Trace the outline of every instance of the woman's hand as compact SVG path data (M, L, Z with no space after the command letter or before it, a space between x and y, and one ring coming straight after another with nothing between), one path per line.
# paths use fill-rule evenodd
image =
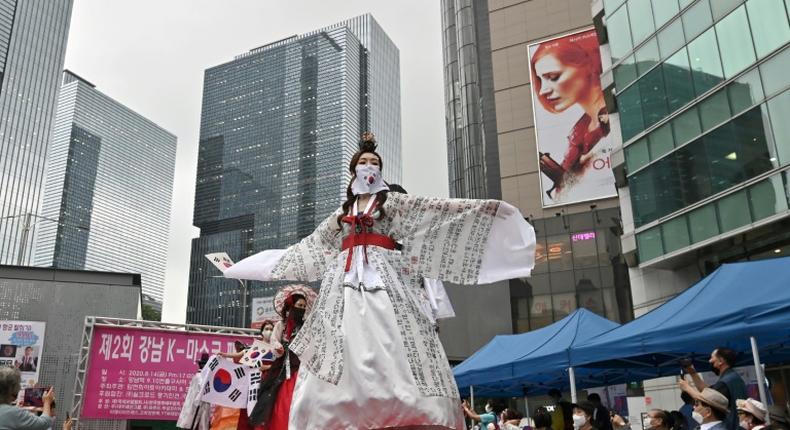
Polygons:
M62 430L72 430L73 424L72 418L69 418L63 423Z

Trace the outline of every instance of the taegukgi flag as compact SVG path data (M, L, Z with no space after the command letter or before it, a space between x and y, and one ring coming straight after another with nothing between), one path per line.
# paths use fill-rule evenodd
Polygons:
M201 400L208 403L239 409L246 408L248 403L250 380L250 372L254 370L242 364L237 364L230 360L213 355L203 369L202 374L204 383Z

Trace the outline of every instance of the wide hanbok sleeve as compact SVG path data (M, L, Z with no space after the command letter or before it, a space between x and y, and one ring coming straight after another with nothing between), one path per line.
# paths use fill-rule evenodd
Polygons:
M223 273L226 278L267 281L282 280L309 282L320 280L323 274L329 265L337 256L341 249L341 235L337 217L342 211L339 209L320 224L313 233L286 249L266 250L246 258L235 264Z
M391 233L403 246L404 262L411 274L458 284L484 284L504 280L529 276L534 264L536 240L534 230L515 207L505 202L494 200L449 199L429 198L390 193L385 208L396 211Z

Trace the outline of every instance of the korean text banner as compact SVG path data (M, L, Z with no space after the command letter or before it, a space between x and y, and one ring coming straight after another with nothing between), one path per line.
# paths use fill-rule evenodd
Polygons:
M81 418L110 419L142 419L177 420L192 377L200 370L196 362L203 353L229 352L234 351L234 342L238 340L248 345L252 343L251 337L163 330L154 330L129 327L110 327L98 325L94 327L89 355L88 369L85 381L83 406Z
M618 133L611 133L608 114L600 82L601 66L597 37L594 30L588 30L530 45L529 50L531 81L537 148L539 161L542 203L544 207L563 205L615 196L616 192L610 158Z
M43 351L46 323L42 322L28 321L0 320L0 366L16 367L21 373L21 385L23 389L35 386L39 379L40 372L39 368Z

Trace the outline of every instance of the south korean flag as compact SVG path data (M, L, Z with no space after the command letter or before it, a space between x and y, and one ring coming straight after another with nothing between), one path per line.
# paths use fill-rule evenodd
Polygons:
M243 365L234 363L233 361L214 355L209 360L202 372L202 375L204 383L201 400L208 403L239 409L246 407L249 387L249 372L251 369Z
M262 373L260 369L249 369L249 375L247 399L247 409L248 415L251 414L254 407L257 401L260 384L262 376Z

